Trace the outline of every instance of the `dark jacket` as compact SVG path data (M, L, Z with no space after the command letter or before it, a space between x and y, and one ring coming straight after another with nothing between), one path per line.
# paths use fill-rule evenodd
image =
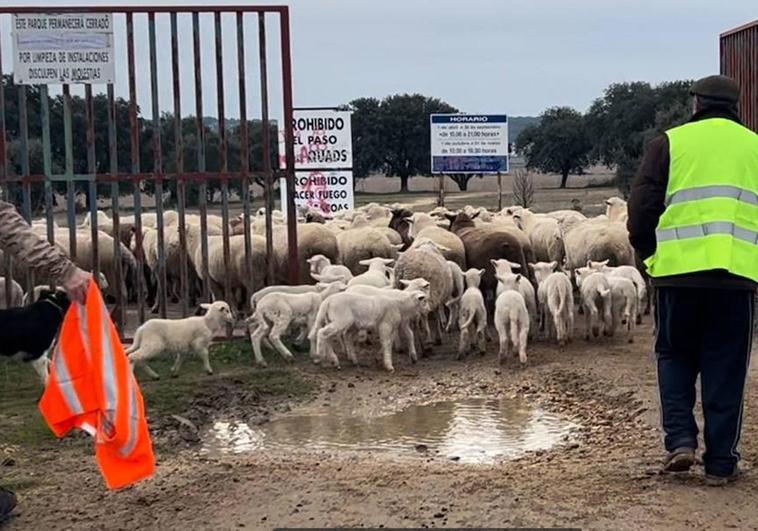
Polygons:
M648 142L638 173L633 182L628 203L628 220L627 225L630 241L642 261L655 253L656 246L655 230L665 209L665 199L669 176L669 144L667 135L663 134ZM652 278L653 286L671 286L705 288L756 289L756 284L749 279L731 274L724 270L713 270L680 275ZM698 111L689 121L691 122L713 118L724 118L741 123L737 115L727 108L709 108Z

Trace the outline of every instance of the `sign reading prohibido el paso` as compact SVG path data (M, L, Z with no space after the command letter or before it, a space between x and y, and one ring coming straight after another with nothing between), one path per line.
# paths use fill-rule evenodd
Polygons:
M431 144L431 165L432 173L495 173L508 171L508 124L506 115L431 114L430 118Z
M98 83L114 83L113 25L111 13L94 13L66 14L15 14L12 19L13 67L14 81L19 84Z
M295 204L299 207L316 208L327 214L353 208L352 142L350 112L331 109L293 109L293 128L295 163ZM284 134L280 131L279 140L279 150L280 168L286 168L284 141ZM280 183L282 210L286 208L287 190L285 180L281 178Z

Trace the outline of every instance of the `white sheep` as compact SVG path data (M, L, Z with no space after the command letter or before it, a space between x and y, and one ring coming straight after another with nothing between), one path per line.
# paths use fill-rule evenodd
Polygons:
M613 326L612 317L612 295L609 282L605 275L586 267L575 269L576 280L581 296L581 304L584 309L586 325L585 339L589 341L591 332L594 337L598 337L601 332L608 336Z
M529 209L517 207L511 207L513 212L512 216L516 225L528 234L535 255L535 259L539 261L555 261L561 264L565 254L563 241L560 228L559 223L555 218L549 216L533 213Z
M380 296L368 296L364 294L346 291L330 297L321 305L314 325L309 335L309 339L316 338L318 360L329 360L334 366L339 367L339 361L330 342L337 337L341 338L352 329L359 330L375 331L381 345L383 366L388 371L393 373L392 348L399 330L410 336L409 317L422 314L427 302L427 296L423 291L400 292L407 294L398 298L392 295ZM357 359L352 347L352 340L347 340L346 345L347 354L354 363Z
M451 260L447 261L449 269L451 283L453 288L449 299L445 304L449 311L448 319L445 331L449 333L453 329L453 325L457 326L458 318L458 314L460 303L460 298L465 290L465 278L463 272L458 264Z
M234 319L229 305L223 301L216 301L210 304L203 303L199 306L208 312L202 316L194 316L176 320L162 319L152 319L141 325L136 331L133 344L126 350L126 354L133 367L138 364L144 367L145 371L155 380L160 376L148 366L147 361L163 353L172 352L175 357L171 372L171 376L177 376L181 364L183 355L193 351L201 358L206 374L214 374L209 362L209 347L215 335L221 333L227 325L232 324Z
M250 337L256 363L261 366L266 367L261 351L261 341L265 339L269 340L286 361L295 358L281 340L281 336L293 325L304 326L307 332L313 326L318 310L322 302L332 295L345 290L347 286L341 282L335 282L330 284L316 284L317 291L295 294L276 292L270 293L262 298L257 305L254 314L246 321L250 329ZM316 355L315 337L311 342L310 349L310 354L313 359Z
M642 319L641 313L647 296L647 286L645 281L638 269L633 266L625 265L614 267L608 266L608 260L598 262L592 261L588 261L587 266L592 269L603 273L609 276L614 276L627 278L633 282L637 290L638 300L636 320L637 324L640 324Z
M536 294L532 282L525 276L521 274L518 279L518 291L525 300L531 323L536 323L538 319ZM494 267L495 275L506 275L520 272L521 265L517 263L508 261L507 259L491 259L490 261ZM497 297L506 289L499 281L496 292ZM535 326L530 327L530 339L533 338Z
M459 360L469 353L473 335L480 353L484 354L486 350L486 339L487 313L483 296L479 288L484 269L471 268L465 272L466 289L460 299L460 304L458 320L458 325L460 330L458 356Z
M605 201L606 207L606 215L609 221L626 223L628 218L627 203L626 201L618 197L610 197Z
M522 274L505 273L495 275L503 290L496 298L494 322L499 338L498 363L501 364L505 358L509 356L514 346L519 355L519 360L522 365L527 363L527 345L531 323L524 298L518 290Z
M540 262L528 265L534 272L538 285L537 297L540 308L540 319L544 327L546 338L551 336L551 326L555 331L556 337L560 346L564 346L571 338L574 326L573 299L573 290L569 276L561 272L555 272L557 262Z
M331 260L323 255L318 254L311 257L306 260L310 267L310 273L313 278L319 282L324 281L325 283L329 279L338 279L346 283L352 280L353 276L351 272L346 266L337 264L335 265L331 264Z
M609 276L607 278L611 288L613 309L612 314L612 326L610 334L612 336L621 325L626 325L627 337L627 341L632 344L635 325L635 319L637 312L638 298L637 291L633 282L627 278L621 277Z
M367 271L354 277L348 282L348 286L359 285L368 285L380 288L391 285L388 273L388 266L394 262L394 259L382 258L378 257L358 261L360 265L368 267Z
M8 286L6 277L0 277L0 309L14 308L23 306L25 305L24 298L24 293L20 284L14 280L10 278L10 304L6 305L6 286Z

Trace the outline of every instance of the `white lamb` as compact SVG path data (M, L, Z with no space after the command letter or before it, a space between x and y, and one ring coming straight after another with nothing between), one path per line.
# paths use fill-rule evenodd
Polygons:
M348 286L359 285L368 285L380 288L390 285L390 279L388 266L394 262L394 259L377 257L361 260L357 263L364 266L368 266L368 271L354 277L348 282Z
M536 323L538 318L537 309L537 303L535 290L533 285L527 277L521 274L518 281L518 291L525 300L531 323ZM495 275L507 275L516 272L522 268L520 264L508 261L507 259L490 259L495 271ZM505 289L501 282L497 285L496 296L499 296ZM534 325L530 329L530 340L534 335Z
M471 268L465 272L466 289L460 299L460 306L458 320L460 332L458 354L458 359L462 359L471 349L472 336L475 336L477 347L482 355L486 350L486 338L487 314L483 296L479 288L484 269Z
M627 278L611 276L607 278L609 282L612 294L613 304L613 313L612 326L610 335L613 335L620 325L625 325L627 332L627 342L633 343L633 334L635 327L635 317L637 313L638 300L637 293L634 283Z
M159 375L148 366L147 361L163 353L173 352L175 359L171 371L172 377L177 375L181 364L183 355L192 351L201 358L205 371L209 374L214 374L209 362L209 346L215 335L221 333L227 324L232 324L234 319L229 305L223 301L216 301L210 304L203 303L199 305L208 312L202 316L194 316L178 320L160 319L153 319L146 322L137 329L133 344L125 351L132 366L141 365L152 379L158 379Z
M633 282L637 291L638 300L636 320L639 325L643 317L641 315L647 295L647 285L639 270L633 266L625 265L614 267L607 265L609 260L599 261L588 261L587 266L592 269L603 273L609 276L613 276L627 278Z
M534 272L538 285L537 295L540 306L540 318L544 327L546 338L551 336L551 328L555 329L555 335L560 346L564 346L572 335L574 326L573 299L573 289L569 276L561 272L555 272L556 262L540 262L530 265ZM550 319L546 318L550 313Z
M609 335L613 326L612 315L612 296L609 281L605 275L586 267L575 269L576 280L581 294L581 304L584 309L586 326L585 339L589 341L591 332L594 337L598 337L601 332L605 335ZM602 319L600 316L602 311Z
M321 305L314 325L309 335L310 339L316 338L318 360L330 360L333 365L339 368L339 361L331 345L331 340L342 336L352 329L375 331L381 344L383 366L388 371L393 373L392 349L398 330L408 327L408 317L421 314L427 304L427 295L421 291L401 292L408 294L404 297L378 296L370 296L349 291L333 295ZM346 342L348 356L354 361L356 357L352 349L352 341Z
M346 289L347 285L339 281L329 284L320 284L316 286L318 291L296 294L277 292L270 293L262 298L258 303L252 316L246 321L250 329L250 338L254 353L256 363L264 368L266 365L261 352L261 341L265 339L271 342L276 350L288 361L295 358L281 340L281 336L293 325L304 326L307 332L312 326L321 303L330 296ZM311 340L310 357L316 357L315 340Z
M530 320L525 301L518 289L521 275L507 274L497 274L496 277L503 288L496 300L494 322L499 338L498 363L502 363L504 358L509 356L514 346L519 354L519 360L522 365L527 362L527 354L526 350L530 327Z
M450 278L453 289L449 300L445 304L449 311L448 320L445 329L446 332L450 333L454 325L457 326L458 320L458 315L460 303L460 299L465 289L465 278L463 272L458 264L459 263L449 260L447 262L449 269Z
M353 276L350 270L345 265L333 265L328 257L321 254L316 254L306 260L310 267L310 271L311 277L320 282L324 282L336 280L340 280L346 283L352 280Z

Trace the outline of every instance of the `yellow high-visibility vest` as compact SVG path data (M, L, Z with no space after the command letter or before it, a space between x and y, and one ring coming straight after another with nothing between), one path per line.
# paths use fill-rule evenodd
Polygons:
M657 249L645 263L651 276L660 277L718 269L758 282L758 135L730 119L712 118L690 123L668 130L670 160L669 177L665 201L666 208L659 221L656 231Z

